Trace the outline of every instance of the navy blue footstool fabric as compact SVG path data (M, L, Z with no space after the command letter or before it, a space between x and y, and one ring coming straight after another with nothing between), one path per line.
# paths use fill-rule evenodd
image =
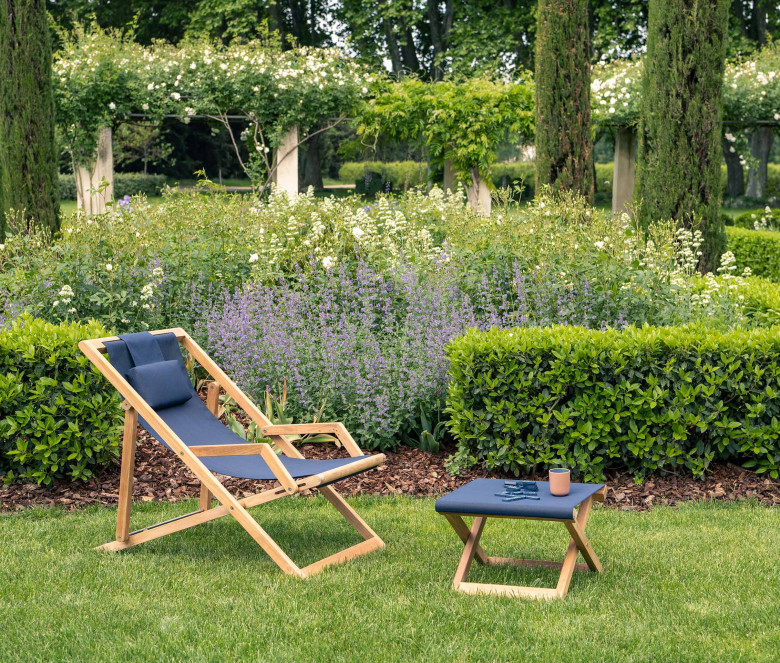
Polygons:
M551 495L548 482L536 482L539 500L522 500L505 502L495 494L504 492L505 479L476 479L436 501L435 508L438 513L454 513L466 515L476 515L571 520L575 508L589 497L603 488L604 484L593 484L571 483L569 496L560 497Z

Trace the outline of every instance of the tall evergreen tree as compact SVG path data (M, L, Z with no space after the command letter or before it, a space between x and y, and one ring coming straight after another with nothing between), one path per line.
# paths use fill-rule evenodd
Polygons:
M699 227L704 237L702 267L708 270L716 266L726 242L720 211L721 198L720 171L721 101L730 0L650 0L647 48L643 86L636 188L635 195L640 218L645 225L659 219L674 219L685 227Z
M0 218L4 218L9 209L24 210L29 222L55 231L59 228L58 166L54 124L54 109L51 78L52 58L49 28L45 0L0 0ZM5 237L5 227L0 225L0 239Z
M574 190L592 201L594 189L592 144L590 132L590 58L588 11L588 0L539 0L536 49L536 187L549 184L556 190Z

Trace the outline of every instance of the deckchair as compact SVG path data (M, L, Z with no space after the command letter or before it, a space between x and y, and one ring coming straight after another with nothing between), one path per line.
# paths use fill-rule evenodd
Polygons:
M380 465L386 460L384 454L364 455L342 423L274 425L183 329L177 328L81 341L79 348L122 395L125 412L116 539L99 547L105 550L118 551L228 515L233 516L280 568L288 574L304 578L317 573L327 566L345 561L384 547L383 541L329 484ZM319 491L358 532L364 541L303 568L298 567L248 512L249 508L312 489ZM130 521L137 427L139 422L153 436L176 454L201 482L199 510L132 532ZM221 423L217 417L220 386L283 453L280 457L269 443L249 443ZM285 435L323 434L335 436L350 455L348 459L306 460ZM238 500L224 486L214 473L240 478L277 481L281 485ZM201 400L188 377L180 345L207 371L214 381L209 384L205 403Z

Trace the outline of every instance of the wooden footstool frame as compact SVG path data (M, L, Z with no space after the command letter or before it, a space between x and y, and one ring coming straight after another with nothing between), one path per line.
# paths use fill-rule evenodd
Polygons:
M476 515L470 530L462 516L475 514L442 513L465 545L452 585L453 589L469 594L492 594L532 599L561 599L566 596L575 570L601 572L602 566L585 533L593 501L604 502L607 488L603 488L584 500L570 521L553 518L538 518L518 516ZM488 556L479 544L488 517L499 517L529 520L543 520L563 523L571 536L567 551L563 562L495 557ZM520 567L534 567L557 568L561 570L558 582L554 589L547 588L466 582L472 562L475 558L479 564L492 566L509 565ZM582 553L585 563L576 563L578 552Z

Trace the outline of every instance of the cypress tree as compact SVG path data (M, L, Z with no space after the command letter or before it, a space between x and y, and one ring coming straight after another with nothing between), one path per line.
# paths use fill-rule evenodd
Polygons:
M649 0L647 49L643 85L635 198L640 219L646 225L656 220L673 219L684 226L701 230L703 238L701 267L706 270L716 267L725 244L725 236L720 211L721 197L720 170L721 101L730 0Z
M0 242L5 236L4 220L9 209L24 210L29 222L55 231L59 229L58 157L55 139L54 112L51 77L52 62L51 41L45 0L0 0L0 220Z
M590 130L590 50L588 20L588 0L539 0L536 45L535 83L536 87L536 187L548 184L555 190L574 190L592 201L594 189L592 145Z

